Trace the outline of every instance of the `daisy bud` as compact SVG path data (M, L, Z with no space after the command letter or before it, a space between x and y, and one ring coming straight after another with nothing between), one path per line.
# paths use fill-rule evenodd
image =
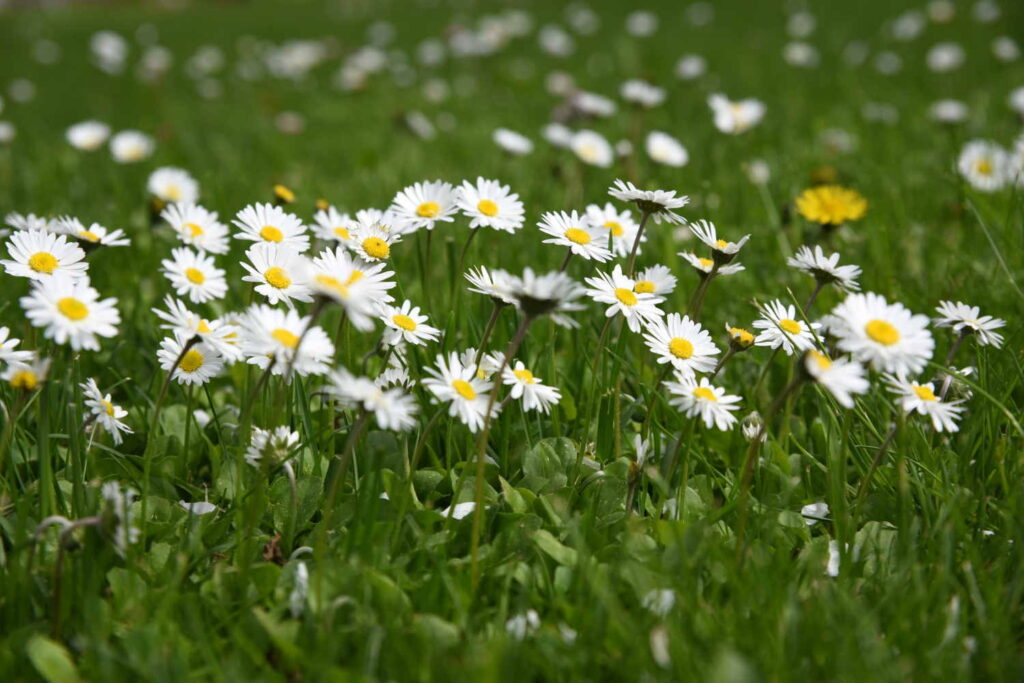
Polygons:
M767 437L767 433L764 429L764 422L758 411L753 411L741 420L741 431L745 439L749 442L759 439L763 443Z
M322 198L318 198L315 203L315 207L317 211L327 211L331 206L327 199Z
M283 184L278 184L273 187L273 192L275 204L280 205L291 203L295 201L295 195L293 191Z
M741 352L751 348L754 344L755 338L753 334L743 328L733 327L726 323L726 330L730 338L730 347L734 352Z

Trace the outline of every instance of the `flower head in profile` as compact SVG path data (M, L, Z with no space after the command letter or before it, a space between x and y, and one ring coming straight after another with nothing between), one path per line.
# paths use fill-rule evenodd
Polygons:
M489 269L484 266L470 268L463 277L470 283L469 291L489 296L494 301L501 304L508 305L514 304L515 300L512 295L515 279L507 271L500 269Z
M686 221L674 211L688 205L690 199L686 196L676 196L675 191L653 190L641 190L631 183L621 180L617 180L609 190L609 194L614 198L626 202L633 202L642 213L650 214L658 222L666 221L672 223L682 224Z
M27 230L36 230L56 232L58 227L56 219L43 216L38 216L32 213L27 214L23 214L16 212L9 212L4 217L4 223L10 227L20 231Z
M756 338L751 332L743 328L732 326L729 322L724 325L727 335L728 333L730 346L737 352L749 349L755 345Z
M48 377L49 370L51 363L50 359L41 357L34 352L29 352L29 356L20 360L10 362L0 374L0 379L7 383L14 390L25 392L31 392L39 389Z
M828 227L836 227L851 221L859 220L866 214L868 203L858 191L835 185L823 185L804 190L796 200L796 207L800 215L809 221Z
M489 394L493 386L492 382L478 378L475 368L470 365L463 365L457 353L453 352L446 356L438 354L435 367L426 367L426 372L429 377L423 379L422 383L433 395L438 403L448 403L449 416L457 417L474 433L483 427L490 399ZM491 408L491 416L496 416L500 409L500 404L494 402Z
M392 431L408 431L415 426L418 409L414 398L405 391L404 384L389 387L364 377L357 377L343 367L330 373L326 392L339 398L343 406L350 408L360 408L372 414L381 429Z
M6 246L10 259L0 261L8 274L42 282L59 277L70 278L87 278L88 264L85 260L85 252L76 243L69 243L66 236L43 230L18 230L11 235Z
M129 546L137 542L140 534L139 529L134 526L134 516L131 510L131 505L138 493L130 487L123 487L116 481L106 481L101 488L101 495L105 502L105 509L102 515L104 522L103 527L119 555L125 556Z
M249 445L244 456L246 462L255 467L265 467L270 468L287 463L292 457L299 447L301 438L298 432L293 431L286 426L280 426L273 429L265 429L254 427Z
M117 333L116 325L120 323L120 316L116 307L117 299L113 298L101 299L98 291L91 287L87 278L58 278L36 284L28 296L21 298L20 303L32 325L44 329L44 336L60 344L70 344L73 350L96 350L100 349L97 337L114 337Z
M645 149L648 156L655 162L667 166L678 168L685 166L689 160L689 154L686 148L678 139L662 131L650 131L645 140Z
M279 206L258 203L244 207L238 212L233 222L239 229L234 238L259 243L266 243L290 248L297 253L304 253L311 247L306 228L298 217L285 211Z
M691 252L679 252L678 255L688 262L702 277L710 275L713 271L717 275L732 275L745 269L745 267L738 263L732 263L725 265L716 264L715 259L701 257Z
M465 180L456 192L456 204L463 214L470 219L470 228L490 227L497 230L514 233L522 227L524 222L524 207L517 194L512 193L508 185L502 185L498 180L490 180L478 177L475 184Z
M891 392L896 395L896 400L906 414L915 413L929 417L936 432L956 432L959 428L957 423L965 409L962 401L946 402L936 395L933 383L918 383L898 374L887 374L884 378Z
M93 421L105 431L110 434L114 444L119 446L122 442L122 433L132 433L132 429L122 421L128 414L126 410L112 403L111 394L103 394L98 387L94 378L88 378L86 382L79 385L84 397L84 404L90 413L88 419Z
M544 212L538 225L543 233L551 236L542 243L567 247L572 253L588 260L604 262L612 258L612 254L607 248L607 234L591 225L585 216L580 216L576 211L568 212Z
M720 264L730 263L749 239L750 235L746 235L736 242L731 242L721 238L718 234L714 223L702 219L697 221L689 222L688 226L693 235L712 250L713 259Z
M67 216L59 218L55 227L57 232L73 237L85 245L86 249L96 246L130 246L130 241L125 235L124 230L120 229L111 230L95 222L87 228L78 218Z
M533 151L534 145L532 140L525 136L515 131L505 128L498 128L493 131L492 138L497 146L510 155L515 156L524 156L529 154Z
M814 277L819 284L834 284L840 289L847 291L858 291L860 287L858 282L861 272L861 267L854 265L838 265L840 255L836 252L827 257L821 247L816 245L813 249L802 245L795 254L787 259L788 265Z
M585 282L591 287L586 292L595 302L607 304L606 317L611 317L620 312L626 319L629 330L638 333L643 325L663 317L663 311L657 307L665 298L649 293L636 291L636 282L623 273L621 266L616 265L611 274L598 272L598 277L585 278Z
M630 79L622 83L620 90L620 96L626 101L644 108L651 108L659 105L664 101L666 94L665 90L640 79Z
M726 134L737 135L747 131L756 126L764 117L766 110L765 104L759 100L751 98L733 101L721 93L716 93L709 96L707 101L709 106L712 110L715 128Z
M736 423L737 419L733 412L738 410L740 397L726 394L724 389L713 386L707 378L698 379L692 376L681 377L677 376L677 381L664 383L671 396L669 402L672 406L680 408L687 417L699 417L709 429L713 427L726 432Z
M675 290L678 281L669 268L662 265L652 265L636 273L634 289L637 293L650 293L659 296L666 296Z
M352 235L355 230L357 221L348 214L340 212L332 205L319 210L314 216L313 230L316 237L331 244L338 243L347 247L351 244Z
M569 144L570 148L580 160L590 165L605 168L610 167L615 160L615 152L612 146L604 136L592 130L583 129L573 133Z
M452 223L458 210L456 202L456 191L450 183L438 180L436 181L415 183L405 188L396 195L390 208L391 212L406 224L408 233L420 229L433 230L439 222Z
M511 297L515 300L517 309L529 316L534 317L549 315L555 323L564 327L577 327L578 325L568 314L582 310L584 306L578 301L585 291L581 285L561 271L550 271L546 273L536 273L528 266L520 277L515 278L512 284Z
M151 156L155 148L155 144L153 138L137 130L126 130L116 133L110 140L109 145L112 156L117 163L127 164L139 162Z
M831 359L824 354L812 348L806 351L803 358L803 369L807 376L825 388L836 400L839 404L846 408L852 408L854 404L852 395L866 393L870 385L864 374L864 369L860 364L843 358Z
M813 348L815 341L815 332L822 327L819 323L809 323L799 320L794 306L775 300L765 305L762 310L762 317L753 323L753 328L761 330L755 341L756 345L776 349L780 348L788 355L792 355L796 352Z
M111 130L107 124L93 120L87 120L72 125L65 131L65 138L71 146L81 151L94 151L100 148L109 137Z
M511 387L509 396L513 399L521 399L523 403L523 409L527 411L538 411L546 414L550 412L550 407L559 403L561 396L560 392L557 388L547 385L520 361L516 360L514 365L507 365L503 371L502 376L503 384Z
M899 303L889 304L884 297L873 293L853 293L834 308L825 321L829 333L838 338L837 346L841 351L852 354L856 359L879 371L906 375L910 375L921 371L932 356L934 348L934 341L928 328L929 320L925 315L914 314Z
M156 198L165 204L178 203L195 203L199 197L199 184L187 171L174 167L161 167L152 172L147 181L147 189L150 195Z
M0 327L0 363L4 363L8 364L29 361L33 356L33 352L25 350L15 350L20 343L20 339L10 337L10 331L8 327Z
M1002 328L1006 325L1005 320L986 315L982 317L979 307L967 305L961 302L942 301L936 309L939 315L935 320L935 326L952 328L954 333L962 335L972 334L976 336L979 346L991 345L999 349L1003 342L1003 336L994 330Z
M226 253L229 249L228 234L228 227L219 221L217 212L210 211L195 203L175 203L168 205L159 215L175 232L182 243L207 253L218 254Z
M707 331L699 323L677 313L671 313L663 319L656 319L647 323L644 330L644 339L647 346L656 355L658 364L671 364L674 371L680 377L689 377L696 373L711 372L716 366L716 357L720 352Z

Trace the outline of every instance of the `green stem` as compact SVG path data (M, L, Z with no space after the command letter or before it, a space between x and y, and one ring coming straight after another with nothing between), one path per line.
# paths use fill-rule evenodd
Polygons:
M635 267L635 262L639 247L645 227L651 215L651 212L643 212L639 226L627 262L627 277L633 278Z

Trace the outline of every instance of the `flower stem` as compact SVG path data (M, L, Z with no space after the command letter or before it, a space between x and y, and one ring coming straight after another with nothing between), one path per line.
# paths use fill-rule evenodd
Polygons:
M486 344L491 334L501 312L508 304L494 298L494 307L483 332L474 361L474 369L478 370L485 350Z
M651 212L643 212L639 226L631 249L626 268L628 277L633 278L635 267L635 261L636 257L645 227L651 215Z

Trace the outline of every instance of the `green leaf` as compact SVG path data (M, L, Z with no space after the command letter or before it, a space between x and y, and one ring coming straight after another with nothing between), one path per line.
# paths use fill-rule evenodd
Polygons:
M549 532L543 529L539 529L533 533L532 537L534 541L541 550L550 556L562 566L573 567L577 564L577 551L564 545L559 541Z
M61 645L41 635L33 635L26 644L26 653L33 665L42 677L50 683L75 683L79 678L74 664L68 651Z
M577 452L574 444L570 439L563 437L557 437L542 440L523 456L523 467L524 477L520 485L530 490L539 493L551 492L564 487L568 481L568 476L576 462Z

